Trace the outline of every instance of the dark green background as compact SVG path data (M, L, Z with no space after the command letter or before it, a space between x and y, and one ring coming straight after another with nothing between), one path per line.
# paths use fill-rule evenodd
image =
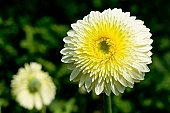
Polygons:
M153 42L152 57L153 62L150 66L151 71L145 75L145 80L135 84L134 89L127 88L124 93L117 96L112 95L113 113L139 113L170 112L170 37L170 2L167 0L0 0L0 106L2 113L28 113L30 112L19 105L11 95L10 81L12 80L12 76L17 73L19 68L24 66L24 63L33 61L41 63L44 71L47 71L53 78L53 80L57 86L56 97L52 104L47 108L47 112L62 113L103 113L103 100L102 95L98 96L91 92L87 94L83 94L78 89L78 83L69 82L70 71L67 69L65 64L61 63L61 57L60 51L63 47L63 43L62 39L66 36L66 32L70 29L70 25L90 13L90 11L102 11L109 8L122 8L123 12L131 12L131 15L135 16L139 19L144 21L146 26L151 30ZM35 109L31 112L37 112Z

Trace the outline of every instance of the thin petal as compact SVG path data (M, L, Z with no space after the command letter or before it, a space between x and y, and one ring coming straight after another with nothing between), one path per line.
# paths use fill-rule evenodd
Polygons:
M70 81L71 81L77 77L77 76L80 72L79 73L79 68L75 68L72 72L70 76Z
M65 55L69 53L70 52L72 51L68 48L63 48L60 52L61 54Z
M17 97L18 102L24 107L30 110L33 109L34 105L34 103L33 96L26 90L24 90L18 94ZM28 98L25 98L26 97Z
M112 92L116 95L119 95L120 93L117 89L113 83L111 86L111 88Z
M76 66L75 64L71 63L70 62L67 66L67 67L69 70L73 70Z
M36 109L39 110L42 108L42 101L39 93L35 93L34 96L34 101Z
M87 74L85 81L85 88L87 88L88 89L91 85L92 82L91 77L90 78Z
M73 43L71 39L73 38L68 36L66 37L62 40L66 43Z
M123 75L124 78L129 82L133 84L134 84L134 81L130 75L129 76L125 70L124 70L122 75Z
M116 89L121 93L123 93L125 89L125 87L117 81L114 81L114 86L116 86Z
M85 83L86 77L88 75L82 75L80 79L79 86L80 87Z
M70 63L75 62L71 59L72 57L72 55L68 56L63 56L61 60L62 62L66 63Z
M95 87L95 91L97 95L101 94L104 89L104 82L101 83L96 85Z

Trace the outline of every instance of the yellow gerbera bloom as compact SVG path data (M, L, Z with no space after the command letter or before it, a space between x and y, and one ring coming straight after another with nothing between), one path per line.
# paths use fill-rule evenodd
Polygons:
M42 68L41 65L35 62L31 62L29 66L29 64L25 64L25 68L20 68L17 74L13 76L13 80L11 81L12 93L16 98L16 101L19 102L20 105L30 110L34 108L34 107L38 110L42 109L43 105L49 105L51 102L55 97L56 89L55 85L52 80L52 79L48 74L48 73L42 71L41 68Z
M150 29L146 28L143 21L139 20L136 20L136 17L130 15L129 11L124 13L121 9L114 8L116 9L109 9L105 10L101 13L97 11L91 11L90 14L84 17L83 20L79 20L75 23L71 25L72 29L66 33L68 36L63 39L65 43L64 48L60 51L63 56L61 61L68 64L69 69L73 70L70 77L70 80L79 81L79 86L80 88L83 84L89 93L92 90L98 95L103 92L110 96L111 91L116 95L123 93L126 87L132 88L134 85L134 83L144 79L145 72L149 72L150 71L146 64L151 64L151 57L152 53L150 51L152 48L151 44L154 40L150 39L151 36Z

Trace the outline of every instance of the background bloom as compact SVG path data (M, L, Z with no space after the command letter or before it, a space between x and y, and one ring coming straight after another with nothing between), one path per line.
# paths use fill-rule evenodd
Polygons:
M52 79L48 74L48 73L42 71L41 68L42 68L41 65L35 62L31 62L33 63L27 64L26 63L24 68L20 68L17 74L13 76L13 80L11 81L12 93L16 98L17 102L19 102L20 105L30 110L34 107L39 110L41 109L43 105L49 105L51 102L55 97L56 89L55 85L52 80Z
M154 40L150 39L151 35L150 30L145 26L143 21L135 19L137 17L131 16L129 12L124 13L121 9L116 9L116 8L112 10L110 9L106 10L101 13L97 11L95 12L93 11L88 15L83 18L83 20L79 20L75 23L71 25L72 29L66 33L68 36L63 39L65 43L64 47L61 51L61 55L63 53L62 62L67 63L70 70L73 70L70 77L70 80L79 81L79 86L80 88L83 84L89 93L92 90L98 95L103 92L110 96L111 91L116 95L123 93L126 87L133 87L134 83L144 79L145 72L149 72L147 65L151 63L151 57L152 53L150 51L152 48L151 44Z

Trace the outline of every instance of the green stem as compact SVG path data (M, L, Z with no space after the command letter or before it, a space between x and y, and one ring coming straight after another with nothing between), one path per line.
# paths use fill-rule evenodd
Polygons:
M45 104L41 110L41 113L46 113L46 107Z
M104 113L112 113L112 107L111 100L111 96L107 96L106 94L102 94L104 95Z
M2 113L1 110L1 103L0 106L0 113Z

